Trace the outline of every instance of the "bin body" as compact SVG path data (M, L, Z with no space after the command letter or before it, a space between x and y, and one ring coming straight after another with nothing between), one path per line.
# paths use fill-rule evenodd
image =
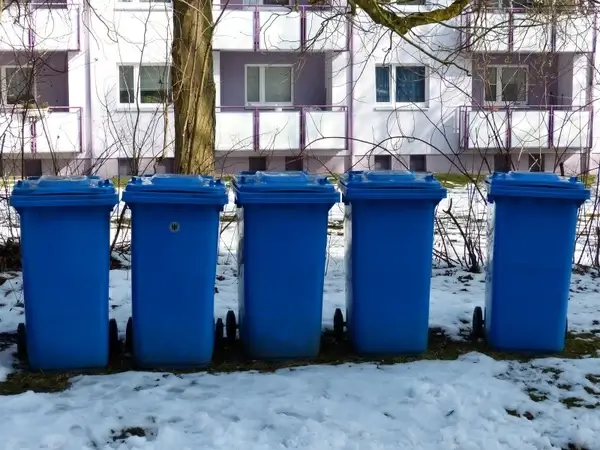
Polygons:
M339 194L325 176L311 175L304 172L289 171L285 172L270 172L240 173L234 179L233 185L238 209L238 231L239 315L240 337L244 349L251 357L263 359L299 359L316 357L319 351L322 328L323 289L326 259L328 212L339 199Z
M214 293L219 235L219 214L228 200L224 183L211 177L180 175L157 174L150 177L135 177L128 184L122 198L131 210L132 236L132 288L133 358L137 367L203 367L211 362L214 345Z
M10 203L18 211L20 218L27 353L30 367L34 370L59 370L100 368L107 365L109 358L109 324L110 214L119 199L110 181L92 177L59 177L43 176L17 182L12 193Z
M576 233L578 209L590 196L590 192L575 178L566 178L550 173L509 172L508 174L496 173L486 180L488 192L488 254L486 271L485 332L488 343L495 349L507 351L540 352L561 352L564 347L571 273Z
M346 319L349 338L355 350L361 354L388 355L424 352L427 348L435 207L446 195L446 191L431 174L416 174L406 171L369 171L365 172L349 172L339 181L345 208Z

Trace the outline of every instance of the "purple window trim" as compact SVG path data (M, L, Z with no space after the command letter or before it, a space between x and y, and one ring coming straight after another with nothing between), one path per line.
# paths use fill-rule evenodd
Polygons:
M33 154L37 153L37 126L36 121L30 121L30 128L31 142L30 146L31 152Z

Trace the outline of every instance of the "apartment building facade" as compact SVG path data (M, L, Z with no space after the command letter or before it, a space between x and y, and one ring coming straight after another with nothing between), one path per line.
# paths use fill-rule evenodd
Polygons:
M596 12L572 10L544 24L521 5L500 2L481 8L474 7L448 23L418 27L404 39L377 27L362 12L352 16L344 4L310 4L305 0L288 5L286 0L225 0L214 4L213 13L217 25L213 42L214 76L216 87L216 144L217 170L225 174L243 170L278 169L342 172L351 168L406 168L439 172L475 172L510 169L578 172L599 166L600 121L593 103L599 98L596 50L597 32ZM170 62L172 19L170 2L112 1L75 5L68 3L29 3L25 12L10 6L1 17L0 45L2 169L5 174L77 173L90 172L111 176L173 170L173 110L170 102ZM407 13L432 7L415 2L402 8Z

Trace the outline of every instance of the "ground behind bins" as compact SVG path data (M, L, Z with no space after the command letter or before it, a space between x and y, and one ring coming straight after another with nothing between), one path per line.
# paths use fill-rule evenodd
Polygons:
M273 449L294 448L317 449L425 449L516 449L600 449L600 280L595 273L578 269L573 275L569 313L570 330L564 354L539 358L490 352L482 343L467 339L473 306L483 305L484 276L455 269L435 268L432 279L430 350L420 357L367 361L355 357L345 343L335 340L331 333L324 332L322 352L317 361L300 361L284 364L267 364L245 359L236 345L216 349L215 363L204 373L132 371L128 357L113 361L109 370L93 373L29 373L13 358L16 326L23 318L22 280L18 272L4 273L0 291L0 424L1 448L110 449ZM235 225L224 224L216 284L216 315L223 318L229 309L237 310ZM338 224L330 229L323 313L325 329L331 328L334 309L344 305L343 234ZM131 310L129 272L126 268L127 255L116 255L110 281L111 313L123 331Z

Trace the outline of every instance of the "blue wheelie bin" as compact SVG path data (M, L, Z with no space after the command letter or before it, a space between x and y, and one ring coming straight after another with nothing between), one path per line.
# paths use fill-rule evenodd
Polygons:
M219 235L219 215L228 200L226 188L220 179L205 176L157 174L149 177L133 177L126 187L123 199L131 210L132 228L132 318L128 321L126 335L126 349L131 351L135 364L140 367L200 367L209 364L212 358L215 334L214 317L214 293Z
M109 321L110 220L111 211L118 202L118 195L109 180L102 180L97 177L71 177L43 176L17 181L9 201L19 214L20 218L25 314L25 323L18 326L18 353L27 359L33 370L61 370L100 368L108 365L110 350L119 348L118 331L114 320Z
M354 171L344 175L339 183L345 208L346 270L346 323L341 310L336 310L334 318L334 330L339 336L346 325L351 344L359 354L384 355L419 353L426 351L428 340L429 306L434 232L434 219L436 206L446 195L446 189L430 174L417 174L407 171Z
M316 357L319 351L322 328L322 311L327 239L328 211L339 199L339 194L326 176L309 174L301 171L271 172L255 172L243 172L238 174L233 181L238 217L239 328L242 345L250 357L264 359L299 359ZM235 314L230 310L226 322L228 338L235 337Z
M485 338L492 348L503 351L541 353L563 351L567 326L567 310L577 223L578 209L590 196L590 191L575 177L567 178L548 173L510 172L506 173L495 173L486 180L488 195L488 257L486 271L486 287L485 310L476 307L473 314L473 336Z

